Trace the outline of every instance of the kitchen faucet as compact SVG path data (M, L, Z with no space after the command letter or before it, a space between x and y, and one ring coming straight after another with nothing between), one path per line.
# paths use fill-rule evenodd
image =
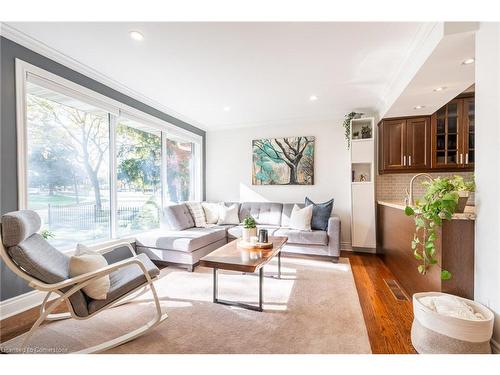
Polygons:
M413 206L415 203L413 197L413 184L415 179L421 176L426 177L431 183L433 180L432 176L426 173L419 173L412 177L409 187L409 192L407 188L406 190L405 205L408 206Z

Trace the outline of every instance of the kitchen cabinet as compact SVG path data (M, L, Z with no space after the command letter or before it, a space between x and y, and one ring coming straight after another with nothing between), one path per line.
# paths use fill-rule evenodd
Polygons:
M379 144L379 173L404 172L410 172L426 168L430 168L430 117L416 117L414 118L404 118L383 120L379 124L379 138L381 141Z
M459 96L448 103L430 116L407 117L383 119L378 125L379 133L379 164L379 173L399 173L453 171L470 171L474 170L475 154L475 109L474 96L469 94Z

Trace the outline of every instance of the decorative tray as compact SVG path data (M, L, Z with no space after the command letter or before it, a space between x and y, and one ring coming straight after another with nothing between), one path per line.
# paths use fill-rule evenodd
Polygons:
M258 243L252 244L252 243L241 240L237 242L237 245L238 247L246 249L271 249L273 248L273 244L272 242L264 243L256 242Z

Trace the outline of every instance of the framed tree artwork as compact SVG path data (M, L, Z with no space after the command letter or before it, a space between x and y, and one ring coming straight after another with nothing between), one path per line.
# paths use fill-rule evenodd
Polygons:
M252 179L252 185L314 185L314 159L315 137L306 136L296 137L261 139L252 141L253 158Z

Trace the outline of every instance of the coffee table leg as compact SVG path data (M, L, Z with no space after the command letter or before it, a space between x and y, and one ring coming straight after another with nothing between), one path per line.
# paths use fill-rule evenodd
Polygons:
M262 305L263 303L263 287L264 273L263 271L264 267L261 267L259 270L259 308L261 312L263 309Z
M213 302L216 303L217 301L218 293L218 289L217 268L214 268L213 271Z
M281 279L281 250L278 254L278 278Z

